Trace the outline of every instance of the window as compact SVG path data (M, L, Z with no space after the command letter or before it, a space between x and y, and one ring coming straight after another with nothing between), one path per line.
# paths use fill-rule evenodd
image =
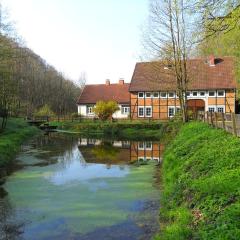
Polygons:
M174 98L175 97L175 93L173 92L169 92L168 95L169 98Z
M210 112L215 112L215 107L209 107L208 110Z
M91 106L87 106L87 114L92 114L93 112L93 107Z
M205 96L205 91L200 91L200 96L203 97Z
M217 107L217 112L222 113L224 113L224 107Z
M144 157L138 157L138 161L142 162L146 160L145 159Z
M138 107L138 117L144 117L144 107Z
M176 109L176 113L180 113L181 111L180 107L176 107L175 111Z
M153 95L154 98L159 98L159 93L158 92L154 92Z
M151 161L153 159L151 157L147 157L146 160L147 161Z
M139 92L138 94L138 98L143 98L144 97L144 93L143 92Z
M225 95L225 91L224 90L221 90L217 91L218 98L219 97L224 97Z
M208 97L215 97L215 91L209 91L208 95L210 96Z
M168 115L169 117L173 117L175 114L175 107L169 107L168 110Z
M193 91L192 94L193 98L194 97L198 96L198 92L197 91Z
M144 150L144 143L142 142L138 142L138 150Z
M145 95L146 98L151 98L151 93L150 92L146 92Z
M122 106L121 109L121 113L124 114L128 114L130 110L130 107L126 106Z
M146 117L152 117L152 107L146 107L145 110Z
M161 98L166 98L167 97L167 93L165 92L161 92L160 95Z
M152 150L152 143L150 142L146 142L145 144L146 150Z
M190 97L190 92L188 90L186 93L187 98L188 97Z

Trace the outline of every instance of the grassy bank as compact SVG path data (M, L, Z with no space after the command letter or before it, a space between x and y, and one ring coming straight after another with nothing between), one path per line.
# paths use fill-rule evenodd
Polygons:
M57 125L58 129L71 132L78 133L88 136L93 137L110 137L121 139L127 139L131 140L142 139L159 139L162 137L163 133L166 129L166 124L158 121L150 121L152 122L144 121L133 121L111 122L107 122L109 121L103 122L99 121L97 122L89 121L85 121L80 123L76 122L64 121L66 122L52 122L51 125Z
M216 130L202 123L190 123L183 126L175 139L166 150L163 165L163 178L162 207L160 211L161 227L161 235L155 239L165 240L166 239L182 240L191 239L218 239L235 240L240 239L240 140L222 130Z
M25 139L34 135L40 131L37 128L30 126L22 119L9 119L7 126L7 128L3 131L5 132L0 133L0 167L4 167L11 160L12 160L15 155L19 150L22 143Z

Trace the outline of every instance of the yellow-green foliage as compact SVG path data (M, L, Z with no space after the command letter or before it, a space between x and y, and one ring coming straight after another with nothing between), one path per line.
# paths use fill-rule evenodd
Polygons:
M49 105L46 104L38 110L34 115L37 117L46 117L46 116L50 117L55 115L55 114L51 109Z
M163 180L162 207L160 211L162 231L160 236L155 239L172 239L176 240L199 239L203 240L216 239L236 240L240 238L240 144L240 140L237 138L221 130L214 129L205 124L193 122L183 126L176 138L166 150L163 165Z
M99 119L103 120L107 120L107 119L111 118L114 113L119 110L119 106L118 106L117 102L113 101L108 101L106 102L102 101L98 101L96 104L96 105L93 110L95 114L99 117Z

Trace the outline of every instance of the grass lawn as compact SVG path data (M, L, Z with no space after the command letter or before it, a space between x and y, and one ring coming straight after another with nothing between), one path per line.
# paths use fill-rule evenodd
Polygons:
M18 152L23 141L29 137L33 136L39 132L40 131L36 127L30 126L22 119L9 119L7 124L7 128L1 133L0 134L0 167L4 167L8 162L12 160L16 153Z
M165 153L162 169L162 194L160 214L160 221L161 231L159 236L154 239L169 240L180 240L195 239L208 240L212 239L221 240L235 240L240 239L240 139L237 138L221 130L214 129L203 123L192 122L183 126L173 142L168 147Z

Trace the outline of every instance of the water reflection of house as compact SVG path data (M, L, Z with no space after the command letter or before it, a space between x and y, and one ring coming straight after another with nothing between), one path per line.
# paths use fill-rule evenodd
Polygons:
M129 155L130 149L130 142L128 141L106 141L95 139L91 139L81 138L80 140L79 138L78 146L80 151L84 158L87 163L98 163L111 165L114 164L125 164L130 162L130 153Z
M159 142L149 142L145 141L147 142L132 142L131 147L130 155L131 161L137 160L142 161L146 161L153 160L159 162L163 161L162 160L162 156L164 149L164 145Z
M128 163L136 161L146 161L153 160L161 163L161 159L164 148L164 145L159 142L153 142L147 141L143 142L129 141L104 141L96 139L91 139L81 138L78 143L79 149L84 157L86 162L91 163L116 164Z

